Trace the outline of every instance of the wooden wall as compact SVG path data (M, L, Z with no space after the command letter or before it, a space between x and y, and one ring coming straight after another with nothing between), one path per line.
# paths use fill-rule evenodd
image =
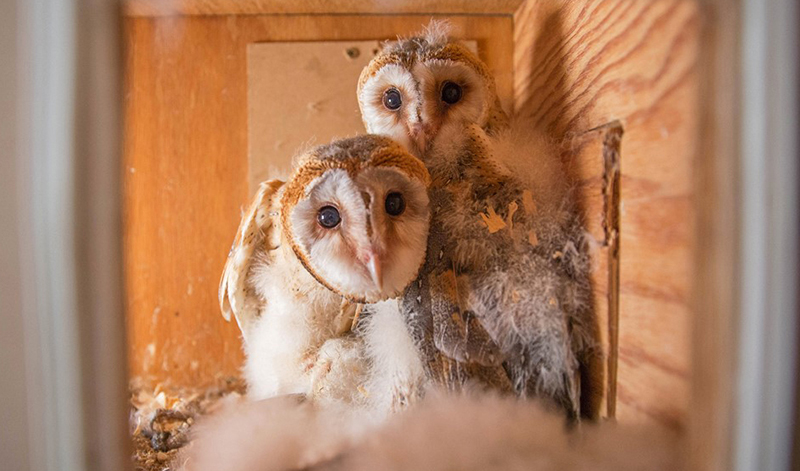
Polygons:
M512 94L515 111L566 143L564 157L578 183L590 230L597 241L596 305L603 318L603 330L618 324L618 345L607 334L610 373L618 372L608 398L610 411L624 421L655 421L676 429L684 426L689 400L692 251L695 246L693 168L697 153L700 12L697 2L689 0L546 0L475 2L413 0L401 4L428 13L446 13L468 38L477 39L479 51L498 77L502 93ZM370 40L414 32L431 16L385 15L359 0L331 2L342 9L334 17L312 8L313 15L253 14L281 4L273 1L161 3L141 0L129 3L126 20L125 151L125 210L126 302L129 333L131 374L157 382L203 386L222 376L237 374L242 358L236 325L223 322L216 301L217 281L247 194L247 44L264 41L330 40ZM606 189L609 178L616 179L620 197L614 200ZM616 234L608 219L615 211L620 215ZM613 132L619 139L617 150L608 148ZM615 164L608 168L609 150L616 152ZM350 15L355 11L368 11L370 16Z
M618 302L618 349L608 353L617 357L616 415L621 421L656 421L674 428L683 427L688 409L690 391L692 251L695 241L693 205L693 166L696 158L699 97L698 57L701 20L697 2L686 0L640 1L614 0L582 1L537 0L527 2L515 15L515 104L517 113L531 118L536 125L572 145L565 155L581 185L590 230L601 245L597 257L596 300L602 315L611 303ZM609 259L602 204L610 204L603 190L603 178L608 176L603 164L603 141L616 120L623 131L619 155L620 189L618 255ZM609 290L608 261L617 258L619 269L619 290Z

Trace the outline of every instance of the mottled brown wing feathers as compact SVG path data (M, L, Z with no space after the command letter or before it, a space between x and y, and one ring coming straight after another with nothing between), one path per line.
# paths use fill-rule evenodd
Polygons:
M267 253L276 248L274 242L280 238L278 192L285 183L276 179L262 183L247 210L243 215L225 265L220 283L218 296L223 317L228 321L234 316L241 330L245 334L247 326L258 316L259 301L252 287L247 284L248 277L257 249L261 248Z
M430 284L432 291L436 292L438 296L433 296L431 302L431 314L433 318L433 338L436 348L452 359L461 362L472 362L485 366L498 366L503 362L504 358L498 347L468 307L468 302L464 297L469 292L467 275L456 276L453 270L448 270L440 274L430 275Z

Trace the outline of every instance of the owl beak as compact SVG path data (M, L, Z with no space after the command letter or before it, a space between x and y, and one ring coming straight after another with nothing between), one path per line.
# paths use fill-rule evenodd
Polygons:
M420 152L424 154L426 150L427 144L427 128L424 124L420 123L416 123L411 126L410 132L410 136Z
M379 257L374 253L369 256L367 261L366 266L375 285L379 291L382 291L382 283L383 283L381 266Z

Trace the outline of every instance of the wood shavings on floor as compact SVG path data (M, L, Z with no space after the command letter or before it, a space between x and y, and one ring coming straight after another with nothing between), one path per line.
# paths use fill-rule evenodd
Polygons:
M142 380L133 380L130 388L131 396L130 428L133 445L133 470L138 471L167 471L176 469L175 463L179 460L182 447L188 443L189 431L198 417L213 412L225 404L240 401L245 393L245 385L242 379L228 378L205 390L175 389L158 384L154 388L142 386Z

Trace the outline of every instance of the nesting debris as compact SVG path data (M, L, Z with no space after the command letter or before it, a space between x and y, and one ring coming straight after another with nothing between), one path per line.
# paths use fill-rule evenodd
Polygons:
M513 231L513 217L516 212L518 208L518 204L515 202L511 202L508 207L507 225L509 229L509 231Z
M537 235L535 231L532 230L528 232L528 241L532 246L536 246L540 243L539 242Z
M498 231L506 227L505 221L495 212L494 208L488 206L488 210L487 214L481 213L480 212L480 216L484 224L487 228L490 234Z
M160 384L153 388L138 386L141 381L133 381L131 387L131 400L130 427L133 444L133 462L135 471L167 471L175 468L174 464L182 447L188 443L190 429L198 416L212 412L224 403L241 400L245 392L244 382L236 378L228 378L205 390L187 389L169 389Z
M531 191L529 190L524 190L522 194L522 198L523 205L526 215L532 215L536 212L537 208Z

